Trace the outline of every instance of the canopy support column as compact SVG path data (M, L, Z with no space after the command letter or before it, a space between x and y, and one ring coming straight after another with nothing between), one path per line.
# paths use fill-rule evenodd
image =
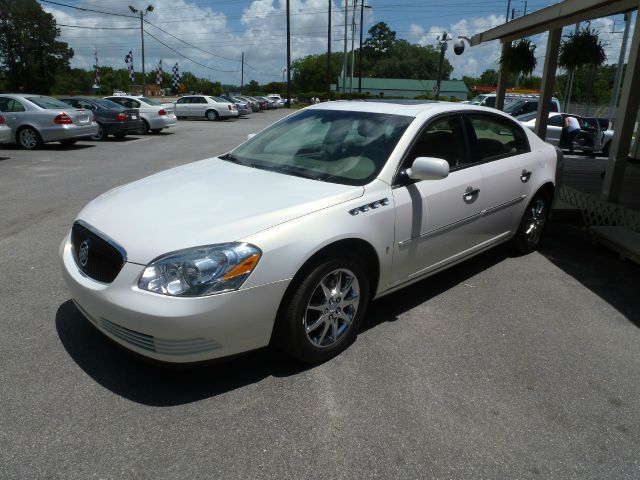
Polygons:
M622 94L616 115L616 123L602 190L602 196L607 200L613 202L619 202L631 139L640 104L640 11L637 11L633 39L631 43L630 53L625 74ZM635 141L640 144L640 138Z
M563 28L555 28L549 31L542 78L541 93L539 99L536 120L535 132L541 139L545 139L547 131L548 118L555 84L555 80L562 29Z
M496 92L496 99L495 108L499 110L504 110L504 102L508 79L508 74L501 64L499 72L497 87ZM508 54L508 51L511 47L511 41L502 41L502 59Z

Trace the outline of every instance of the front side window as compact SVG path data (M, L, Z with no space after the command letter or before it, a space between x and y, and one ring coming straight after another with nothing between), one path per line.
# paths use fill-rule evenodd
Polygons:
M481 115L468 115L471 128L471 154L473 162L485 162L499 159L521 154L529 151L529 147L527 142L521 129L508 120L497 117Z
M451 170L463 166L466 162L464 127L460 115L454 115L436 120L428 125L418 136L407 158L406 168L410 167L412 162L419 157L432 157L446 160L449 164Z
M407 116L361 112L330 110L305 110L280 121L233 150L225 159L250 166L292 175L350 185L365 185L375 178L384 165L401 136L414 118Z
M548 126L562 127L562 116L560 115L556 115L551 117L550 117L548 121Z

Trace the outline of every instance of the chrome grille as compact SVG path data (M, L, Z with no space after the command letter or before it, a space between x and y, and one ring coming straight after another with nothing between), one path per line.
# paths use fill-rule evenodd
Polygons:
M125 259L121 249L117 248L113 243L104 238L86 225L80 222L75 222L72 228L71 235L71 241L73 249L73 256L78 267L85 275L101 283L111 283L116 277L125 263ZM80 252L84 247L84 253Z

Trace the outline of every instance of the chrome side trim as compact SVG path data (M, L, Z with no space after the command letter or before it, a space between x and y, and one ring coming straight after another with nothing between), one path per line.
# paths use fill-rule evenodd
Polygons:
M121 254L123 258L123 262L127 262L127 253L125 249L118 243L105 233L94 227L82 220L77 220L73 223L76 223L91 231L91 232L100 237L116 249Z
M387 206L391 203L388 198L384 198L352 209L348 212L353 216L357 215L361 212L364 213L372 209L376 209L382 206Z
M399 242L397 246L404 246L416 240L419 240L443 231L451 228L460 224L468 222L477 218L481 216L484 212L479 212L472 215L448 224L429 231L419 235L419 236L407 239Z
M522 201L526 198L526 195L521 195L521 196L507 202L491 207L480 212L482 216L485 216L494 212L510 206L518 203Z

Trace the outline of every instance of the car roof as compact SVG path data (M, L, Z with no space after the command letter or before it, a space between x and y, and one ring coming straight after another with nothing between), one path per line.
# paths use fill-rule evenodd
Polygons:
M514 119L503 112L492 108L454 102L446 102L422 100L394 100L376 100L334 101L321 103L307 107L308 109L353 111L400 115L417 117L422 114L454 112L462 110L496 114Z

